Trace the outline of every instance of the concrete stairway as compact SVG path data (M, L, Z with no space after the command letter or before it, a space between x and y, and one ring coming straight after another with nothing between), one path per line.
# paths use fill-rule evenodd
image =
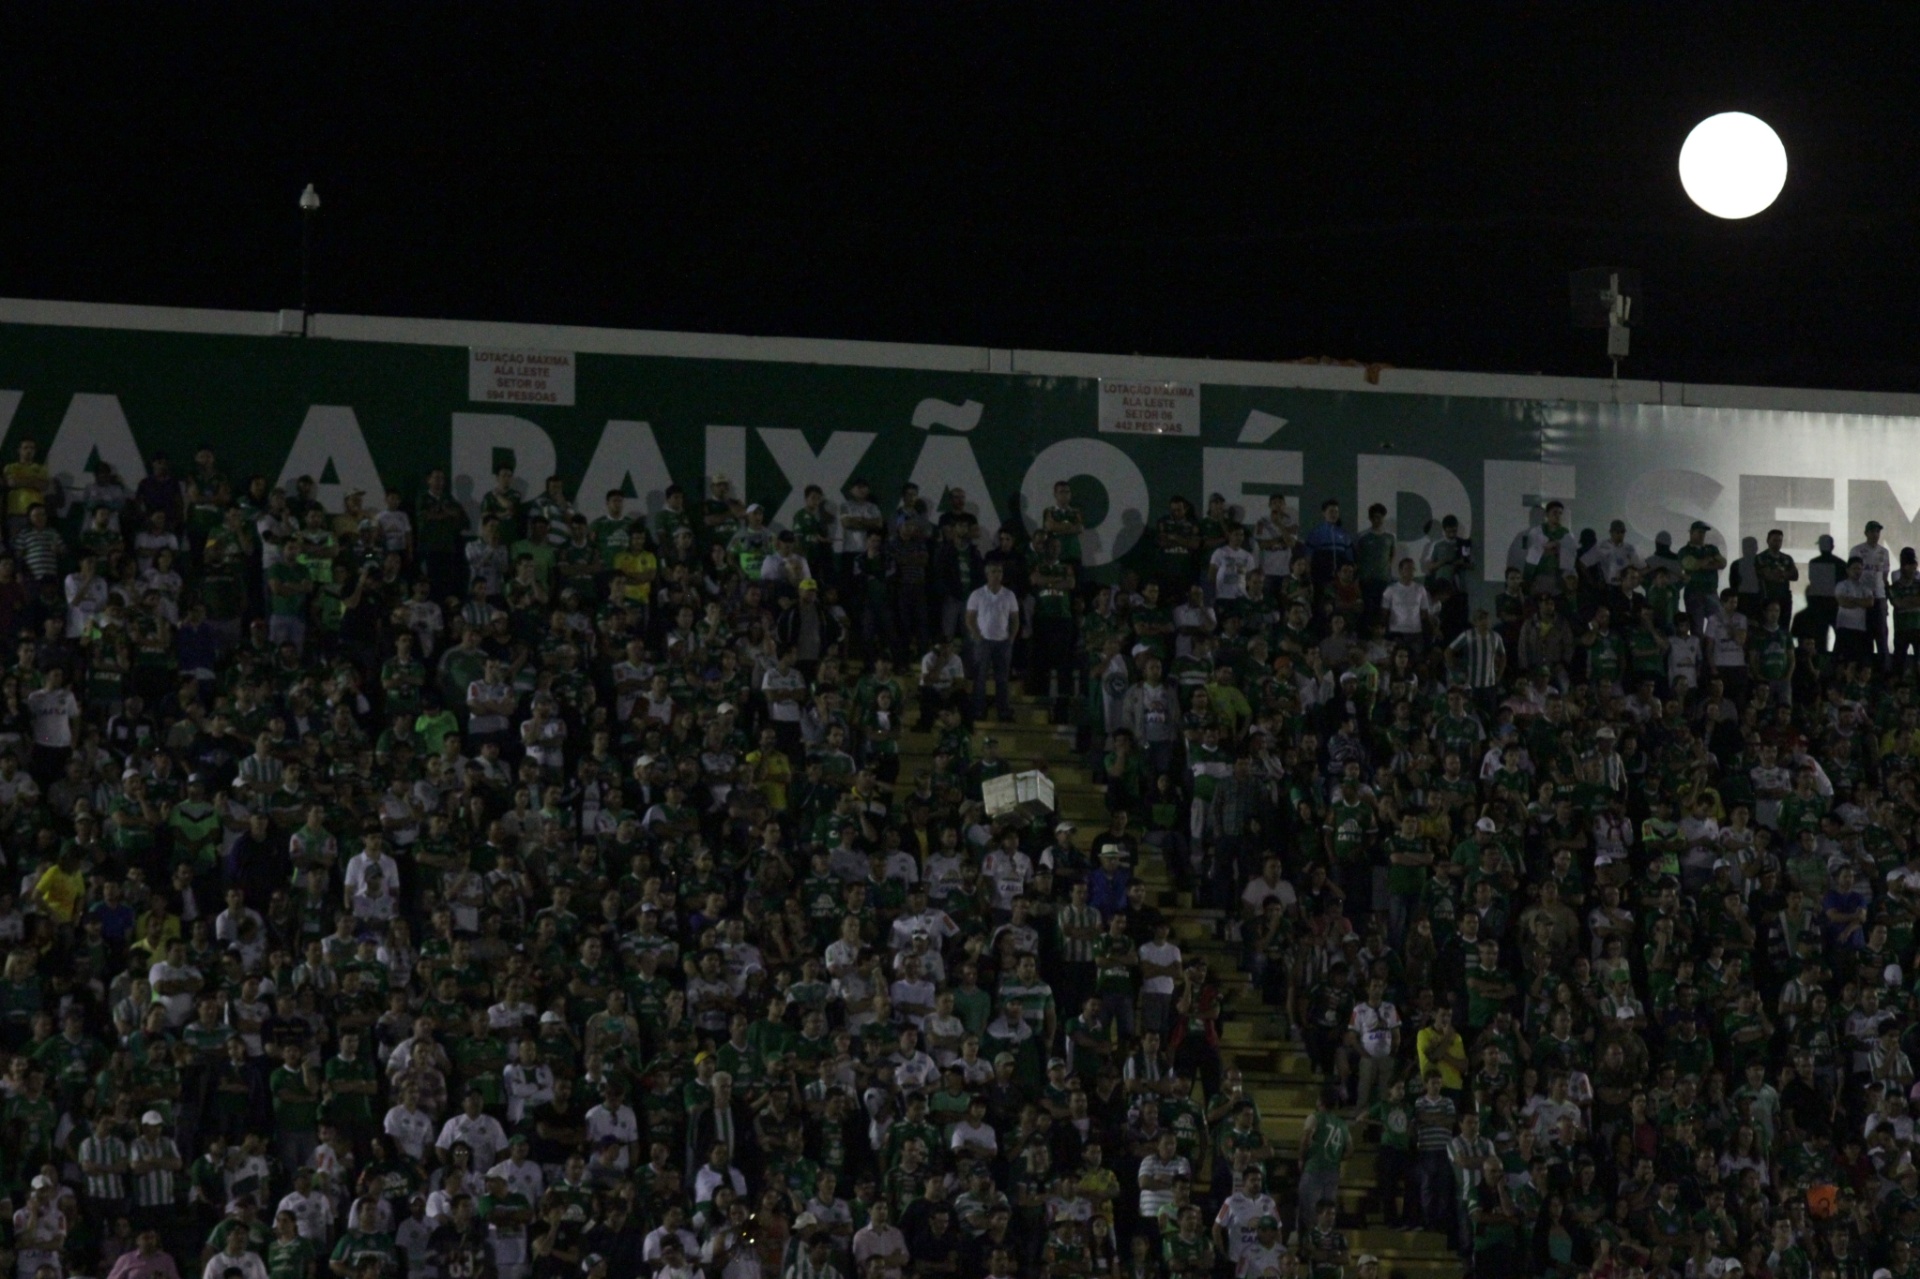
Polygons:
M1292 1175L1304 1120L1312 1110L1321 1082L1304 1052L1290 1036L1284 1011L1266 1004L1240 968L1235 944L1222 938L1223 912L1194 906L1191 894L1177 890L1159 856L1147 852L1134 869L1155 903L1173 922L1173 935L1185 955L1204 954L1224 996L1221 1029L1223 1060L1241 1070L1248 1091L1257 1101L1265 1132L1276 1148L1276 1163L1289 1170L1271 1186L1289 1231L1294 1225ZM1074 730L1049 724L1045 705L1030 699L1015 699L1015 723L981 722L974 733L974 756L979 757L981 738L996 737L1000 754L1015 770L1041 769L1055 782L1058 815L1090 832L1107 827L1103 787L1094 783L1086 760L1074 751ZM1385 1226L1375 1192L1375 1143L1357 1132L1357 1148L1344 1167L1340 1215L1354 1257L1370 1252L1381 1259L1383 1275L1419 1279L1454 1279L1464 1273L1462 1264L1436 1232L1402 1232ZM909 732L902 740L902 779L909 782L916 770L931 767L934 736ZM1196 1199L1202 1199L1207 1187L1195 1184Z

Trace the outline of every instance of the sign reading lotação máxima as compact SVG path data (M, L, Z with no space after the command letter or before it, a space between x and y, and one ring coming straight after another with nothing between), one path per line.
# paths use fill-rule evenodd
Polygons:
M522 405L573 405L575 392L574 355L568 352L510 349L488 346L473 348L470 353L469 376L469 398L474 401Z
M1200 504L1217 492L1255 518L1278 491L1310 526L1324 497L1340 498L1352 528L1368 503L1383 502L1404 539L1450 513L1477 539L1486 580L1498 581L1512 546L1549 498L1567 501L1574 528L1622 517L1641 546L1703 518L1729 546L1779 525L1802 553L1824 532L1849 546L1868 517L1883 522L1895 547L1919 542L1920 483L1903 464L1919 424L1904 418L1245 386L677 356L568 353L533 344L446 346L0 323L0 449L33 437L69 488L83 487L96 457L137 481L156 452L185 461L203 443L214 447L229 475L318 479L323 500L336 504L348 489L414 491L431 468L447 468L456 494L475 502L504 464L531 490L558 473L590 516L614 488L655 509L669 483L697 492L720 473L787 522L811 483L836 494L858 473L888 502L910 480L930 498L957 487L990 530L1050 505L1055 481L1069 480L1091 526L1083 547L1089 565L1112 565L1151 545L1151 526L1177 494Z

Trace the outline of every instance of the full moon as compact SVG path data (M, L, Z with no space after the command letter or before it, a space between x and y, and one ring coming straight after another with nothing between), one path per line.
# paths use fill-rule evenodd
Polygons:
M1784 185L1788 169L1786 150L1773 128L1753 115L1729 111L1703 120L1689 134L1679 154L1679 174L1686 193L1702 210L1722 219L1744 219L1759 213L1774 203Z

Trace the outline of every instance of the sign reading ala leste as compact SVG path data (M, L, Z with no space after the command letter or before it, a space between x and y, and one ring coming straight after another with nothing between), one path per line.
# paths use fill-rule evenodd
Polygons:
M1200 387L1193 384L1112 379L1101 379L1099 385L1097 429L1100 433L1189 437L1198 437L1200 433Z
M471 400L489 403L570 406L575 404L575 358L574 353L490 347L470 347L469 378L469 396Z

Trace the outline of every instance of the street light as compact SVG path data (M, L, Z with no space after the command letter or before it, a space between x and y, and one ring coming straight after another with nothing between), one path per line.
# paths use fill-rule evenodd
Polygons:
M311 311L311 264L312 236L314 220L322 204L313 184L308 182L297 203L302 215L302 250L301 337L308 337Z

